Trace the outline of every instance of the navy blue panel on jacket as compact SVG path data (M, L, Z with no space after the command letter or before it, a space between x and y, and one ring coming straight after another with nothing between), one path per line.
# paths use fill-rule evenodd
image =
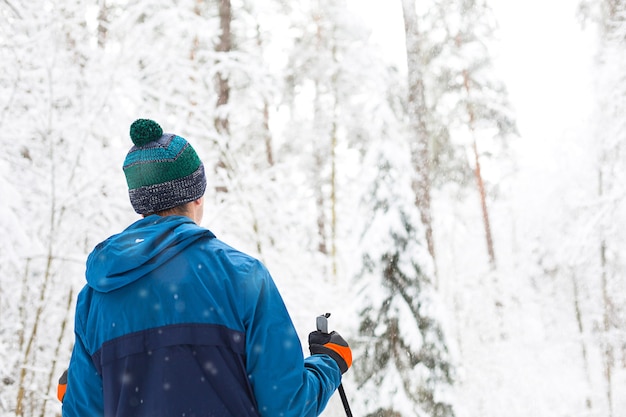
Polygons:
M222 326L201 324L180 324L141 331L120 337L104 343L101 349L93 355L92 360L103 380L105 415L110 416L118 415L142 417L201 416L211 415L220 416L258 416L252 390L245 373L244 355L246 351L243 334Z

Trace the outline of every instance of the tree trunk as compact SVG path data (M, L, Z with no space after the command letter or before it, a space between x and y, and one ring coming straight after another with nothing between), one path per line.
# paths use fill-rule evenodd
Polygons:
M265 140L266 159L268 164L270 167L274 165L274 157L273 152L272 137L271 132L269 126L269 120L270 116L269 111L269 105L266 99L263 105L263 125Z
M609 335L610 331L610 315L611 303L607 287L606 258L606 243L603 239L601 243L600 252L600 256L602 264L601 271L601 283L604 308L603 316L604 336L603 334L604 346L603 352L604 354L604 374L606 381L606 394L608 409L608 416L613 417L613 394L612 387L613 355L613 351Z
M315 164L313 173L316 204L317 217L318 251L326 256L328 252L326 225L327 223L326 214L326 201L324 193L324 181L323 177L324 165L326 159L323 154L323 151L319 145L314 145L314 158ZM316 103L315 105L316 109L319 107L317 95L315 96ZM316 91L320 92L319 89L316 82ZM314 111L317 114L319 110ZM316 121L318 116L315 116Z
M269 124L270 122L270 106L267 98L263 97L263 124L262 124L265 147L266 161L270 167L274 165L274 156L272 135ZM257 47L262 51L263 45L261 30L259 24L256 24L256 39Z
M317 77L314 84L315 88L314 108L313 125L318 128L318 132L313 148L315 164L313 175L316 200L317 217L318 247L318 251L327 256L329 252L328 243L327 222L327 203L324 189L328 181L324 174L326 165L328 158L328 148L320 144L325 144L326 134L325 106L323 105L322 88L322 81ZM322 19L322 15L320 11L323 10L323 5L318 1L317 6L317 10L313 17L314 22L316 26L316 32L317 50L323 51L325 47L323 38Z
M99 48L104 49L106 42L108 30L107 23L108 25L108 8L106 4L106 0L101 0L99 6L98 16L97 21L97 43Z
M491 267L495 269L496 262L493 239L491 231L491 228L486 200L486 194L482 176L478 150L476 141L474 138L473 145L473 150L475 158L475 166L474 173L477 183L481 205L482 215L488 254Z
M415 203L425 230L425 235L428 251L435 264L435 287L437 282L435 245L433 235L431 205L431 171L429 133L425 117L428 111L425 98L422 59L421 55L420 36L415 8L415 0L403 0L402 2L406 41L406 52L408 68L408 116L413 138L410 142L411 159L414 171L413 173L412 188L415 195Z
M479 193L480 200L487 248L490 264L492 268L495 268L496 262L494 247L486 199L486 194L482 176L478 149L476 139L474 137L472 146L475 160L475 166L474 173ZM469 128L473 135L475 135L475 114L470 101L470 82L468 70L463 70L464 84L468 99L467 110L469 118Z
M580 297L577 279L573 272L571 276L573 291L574 310L581 343L581 351L583 362L583 366L587 382L589 385L590 391L593 387L589 367L589 363L587 351L587 347L585 341L584 328L580 306ZM585 400L585 404L588 410L592 410L592 402L591 397L588 393Z
M53 360L49 371L47 383L45 392L51 392L55 378L54 372L56 371L57 360L60 356L60 351L68 321L68 317L70 317L73 298L73 289L70 288L67 299L65 315L61 323L60 330L56 343L56 345L53 356ZM48 401L47 396L43 401L41 411L39 417L45 417L46 413L46 408Z
M336 243L337 237L337 155L336 157L338 141L337 133L338 98L339 94L337 82L338 75L336 70L332 76L332 84L334 95L332 116L330 160L331 166L331 176L330 180L331 190L330 200L331 206L331 249L332 275L333 279L337 279L337 247ZM338 67L337 48L333 43L332 52L332 59L336 69Z
M603 308L603 335L602 339L603 349L604 375L606 382L606 397L608 409L608 417L613 417L613 393L612 389L613 353L612 342L610 336L612 303L609 295L607 273L606 248L607 250L606 240L603 235L600 238L600 265L601 269L600 273ZM598 173L598 190L599 198L602 199L604 195L604 179L601 167Z
M219 37L220 41L216 47L216 51L223 54L231 51L232 43L231 31L232 11L230 0L220 0L219 5L220 26L221 32ZM216 76L217 91L218 97L216 108L228 105L230 92L229 82L227 76L219 71ZM218 110L218 115L214 121L216 130L220 133L229 134L229 121L228 116ZM219 58L224 60L224 57Z

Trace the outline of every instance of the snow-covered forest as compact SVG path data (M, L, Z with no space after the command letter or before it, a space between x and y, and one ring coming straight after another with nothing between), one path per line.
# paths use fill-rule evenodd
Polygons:
M533 1L473 0L357 0L98 0L0 1L0 302L0 417L60 416L55 386L69 359L73 342L73 310L77 292L83 287L85 258L96 244L135 221L121 167L131 143L127 129L136 118L150 118L190 141L205 163L209 182L203 224L226 242L261 259L268 266L286 302L304 345L320 313L331 312L330 324L351 343L355 363L343 380L354 416L511 417L626 417L626 159L623 148L626 143L626 0L608 0ZM337 395L322 414L329 417L346 415ZM576 32L576 37L564 36L563 25Z

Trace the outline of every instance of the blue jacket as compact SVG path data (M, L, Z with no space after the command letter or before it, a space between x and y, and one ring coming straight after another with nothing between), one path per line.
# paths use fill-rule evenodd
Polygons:
M87 284L78 296L75 319L75 343L68 371L68 383L63 405L63 417L105 417L316 416L320 414L342 379L336 362L326 355L315 355L304 359L300 342L282 299L269 273L259 261L228 246L186 217L153 215L138 221L122 232L97 245L87 260Z

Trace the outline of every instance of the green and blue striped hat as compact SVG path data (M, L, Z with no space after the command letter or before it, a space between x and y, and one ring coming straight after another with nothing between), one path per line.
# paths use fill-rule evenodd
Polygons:
M130 201L135 211L140 214L152 214L178 206L201 198L204 194L206 187L206 178L203 165L192 146L183 138L174 134L164 133L161 127L156 122L146 119L138 119L130 126L130 137L134 144L128 153L124 162L123 169L128 184Z

